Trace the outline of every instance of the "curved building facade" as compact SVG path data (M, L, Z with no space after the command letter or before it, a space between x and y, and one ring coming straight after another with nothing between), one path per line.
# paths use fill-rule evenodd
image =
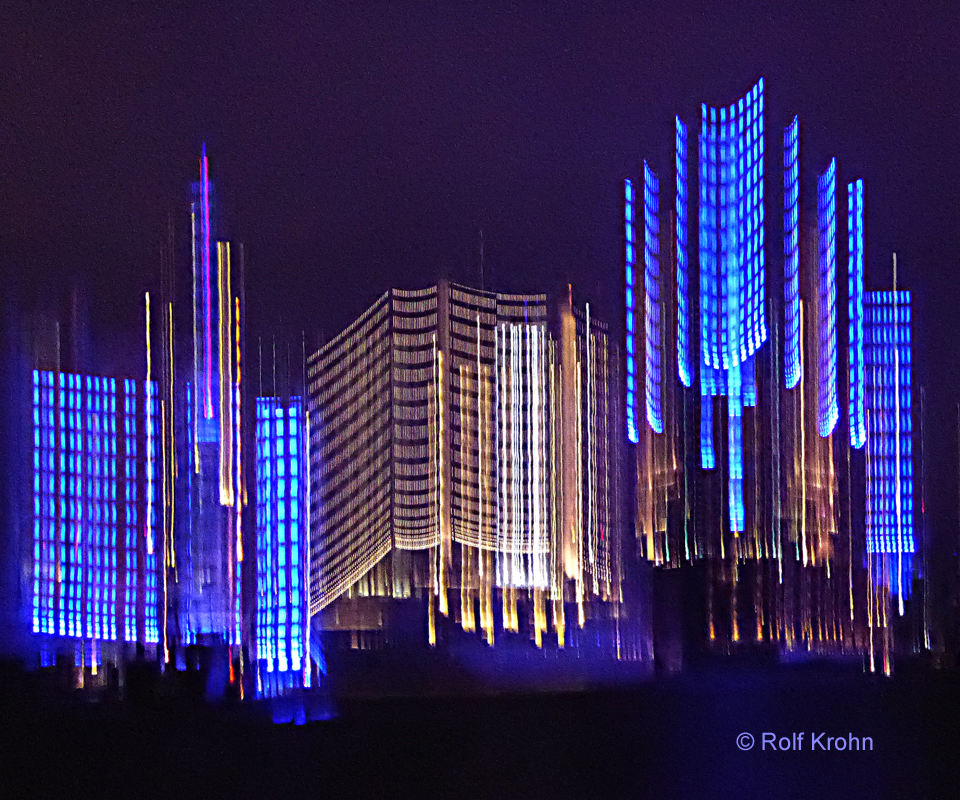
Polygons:
M619 474L621 416L619 352L589 307L575 308L569 296L556 303L544 295L497 294L445 283L419 291L389 291L341 334L308 358L311 454L311 614L322 613L324 630L375 628L383 626L382 599L427 599L427 636L435 643L441 616L493 643L498 629L528 633L539 645L549 636L563 647L569 627L620 603L625 540Z

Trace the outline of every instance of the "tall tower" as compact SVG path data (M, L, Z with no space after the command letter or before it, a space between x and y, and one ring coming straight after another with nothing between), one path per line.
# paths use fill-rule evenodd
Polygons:
M191 185L190 220L191 242L191 350L181 360L185 391L184 454L179 458L185 501L176 535L176 581L178 585L180 638L185 645L204 639L239 646L241 635L241 579L243 556L243 508L247 501L243 470L242 395L242 249L235 251L223 237L216 188L211 180L205 145L199 163L199 179Z

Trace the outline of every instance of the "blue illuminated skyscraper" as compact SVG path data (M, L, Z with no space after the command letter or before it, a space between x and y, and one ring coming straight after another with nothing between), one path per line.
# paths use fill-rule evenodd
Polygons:
M864 447L866 439L866 431L864 393L865 389L864 352L864 276L865 254L864 219L864 186L862 180L857 180L847 186L848 200L848 308L849 332L848 344L849 350L849 422L851 446L857 449Z
M308 498L305 421L301 397L291 397L286 404L276 397L258 397L256 401L257 595L257 628L258 693L273 696L287 689L310 685L308 597L309 571L306 567L309 542Z
M137 381L36 369L32 371L33 393L33 464L32 633L87 642L94 661L101 659L100 642L154 644L160 640L158 566L162 561L162 537L156 537L159 481L154 480L160 445L148 432L160 424L155 385Z
M795 117L784 133L784 183L785 187L784 206L784 297L785 304L784 379L786 388L792 389L799 383L801 367L799 268L800 264L799 249L799 118Z
M837 387L837 298L836 275L836 160L833 159L825 173L819 177L818 189L819 267L820 271L819 290L819 402L818 427L820 436L827 437L833 432L839 418L839 411Z
M713 436L711 397L726 395L728 399L729 511L731 530L743 531L744 517L743 492L742 408L755 402L753 357L767 337L764 309L765 288L763 158L763 82L762 78L745 96L731 106L717 109L702 105L700 145L700 206L699 215L701 351L701 465L710 469L715 463Z
M883 586L902 599L909 597L912 580L912 558L915 551L914 521L912 397L911 297L909 291L867 292L865 296L864 347L865 394L867 432L866 442L867 484L866 514L867 552L874 585Z
M645 377L646 399L646 413L648 424L655 433L663 433L662 388L661 292L660 279L659 211L659 179L644 161L644 222L645 312L646 372Z

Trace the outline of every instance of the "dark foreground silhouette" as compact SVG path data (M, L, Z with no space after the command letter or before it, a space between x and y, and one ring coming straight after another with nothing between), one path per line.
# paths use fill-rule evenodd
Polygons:
M273 707L225 699L213 704L187 692L176 695L147 673L127 698L90 702L77 695L67 702L42 694L29 674L5 667L0 698L4 778L32 796L71 796L86 786L98 796L133 796L142 793L198 797L638 798L829 797L912 798L954 796L960 781L960 683L956 674L917 668L885 680L846 666L816 664L797 667L710 668L673 677L615 683L576 691L511 693L473 688L463 695L366 699L357 691L336 699L336 715L328 720L275 725ZM870 737L874 749L868 752L772 751L761 746L763 732L789 737L799 731L808 747L812 735ZM757 744L745 752L736 745L741 732L753 735Z

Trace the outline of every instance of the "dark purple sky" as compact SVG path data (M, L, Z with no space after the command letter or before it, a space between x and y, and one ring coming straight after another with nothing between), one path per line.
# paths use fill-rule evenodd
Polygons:
M74 280L90 288L95 324L139 332L141 291L157 286L160 243L170 211L186 226L186 183L195 176L200 141L207 141L211 170L227 201L230 236L248 247L250 316L255 328L336 332L388 286L425 286L442 274L476 284L479 228L484 228L487 270L498 289L539 290L574 280L580 295L613 312L621 292L620 183L645 157L669 177L675 111L696 127L699 102L730 103L762 75L766 82L768 130L777 131L799 112L802 126L801 166L807 202L831 154L838 157L841 185L860 175L867 181L868 286L888 283L891 251L899 252L902 284L915 289L921 371L946 415L960 381L958 261L960 250L960 101L960 16L949 3L924 9L896 3L748 3L664 4L666 9L581 11L581 4L523 3L463 11L460 3L417 10L412 4L299 2L283 9L275 3L120 4L106 0L90 14L46 7L3 15L0 39L0 266L16 275L27 294L48 294Z

